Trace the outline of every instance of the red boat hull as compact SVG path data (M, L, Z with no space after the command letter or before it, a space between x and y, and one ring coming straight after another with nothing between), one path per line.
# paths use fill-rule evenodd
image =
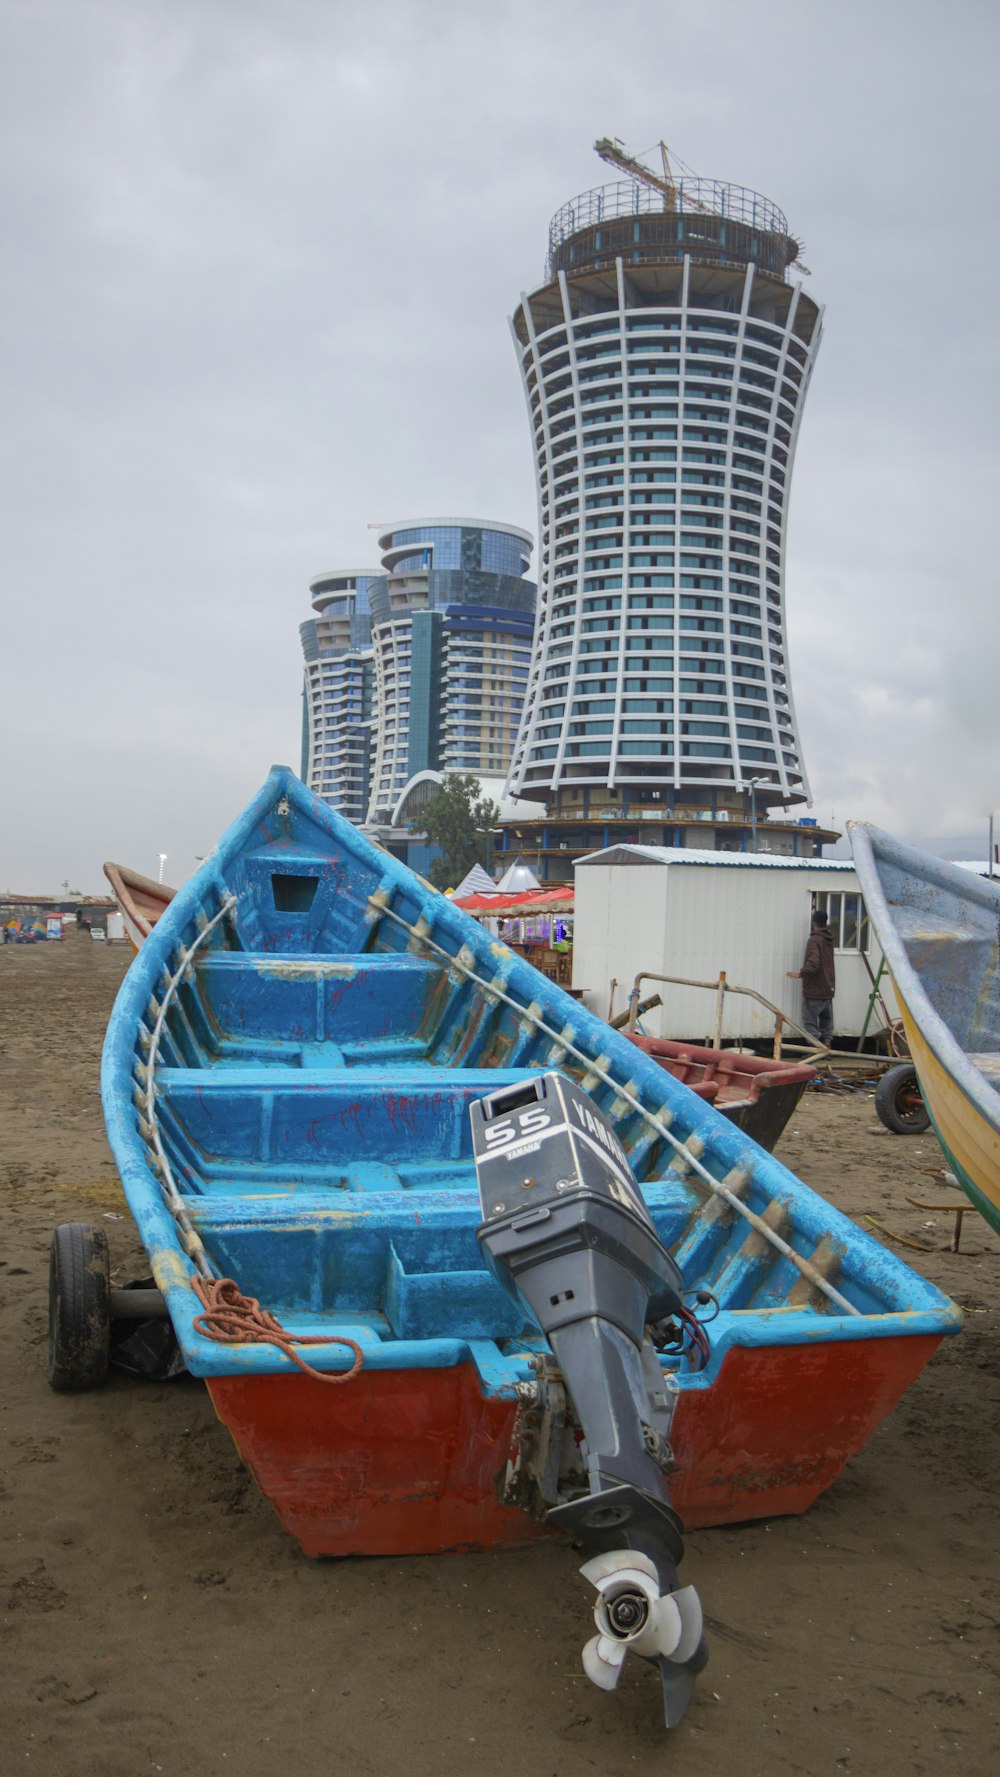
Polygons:
M496 1484L504 1474L514 1421L513 1402L483 1397L473 1365L443 1369L370 1371L338 1389L303 1376L214 1377L207 1382L216 1410L283 1524L309 1555L415 1554L522 1544L549 1533L518 1510L499 1504ZM682 1394L672 1429L678 1468L671 1481L673 1499L688 1529L803 1512L830 1485L920 1372L940 1340L935 1334L730 1350L712 1386Z

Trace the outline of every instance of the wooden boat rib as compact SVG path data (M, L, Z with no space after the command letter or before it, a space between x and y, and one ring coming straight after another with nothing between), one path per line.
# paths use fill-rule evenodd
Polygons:
M875 932L889 968L926 1108L953 1172L974 1205L995 1230L1000 1231L1000 884L906 846L870 824L851 823L849 829L858 876Z
M133 949L137 951L175 895L175 889L132 870L127 866L108 861L104 863L103 869L123 918L126 932Z
M960 1316L954 1305L823 1201L713 1109L312 796L292 773L280 766L162 916L125 978L108 1027L102 1078L106 1123L123 1184L190 1371L205 1378L217 1410L285 1525L310 1554L420 1552L525 1541L539 1531L498 1486L515 1446L518 1391L530 1382L545 1341L484 1267L475 1238L481 1218L471 1150L469 1105L486 1094L556 1068L577 1082L615 1126L660 1237L693 1288L711 1290L719 1307L704 1368L689 1354L662 1359L673 1400L674 1502L690 1526L804 1510L858 1450ZM346 1336L362 1349L361 1373L337 1391L301 1374L274 1345L223 1346L195 1331L194 1274L230 1276L295 1334ZM318 1346L308 1356L322 1371L344 1371L353 1361L343 1346Z

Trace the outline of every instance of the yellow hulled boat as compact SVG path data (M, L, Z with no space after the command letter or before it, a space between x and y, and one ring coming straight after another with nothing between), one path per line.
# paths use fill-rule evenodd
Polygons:
M919 852L866 823L848 824L857 872L873 928L891 973L912 1058L929 1115L953 1172L977 1210L1000 1233L1000 882Z

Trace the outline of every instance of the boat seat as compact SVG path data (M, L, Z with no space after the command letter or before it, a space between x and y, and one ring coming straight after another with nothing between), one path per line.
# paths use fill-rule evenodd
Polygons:
M250 1061L221 1070L197 1067L159 1067L155 1073L159 1092L172 1094L186 1090L225 1094L271 1090L296 1093L327 1090L373 1093L390 1092L396 1085L410 1085L426 1093L431 1088L436 1096L447 1095L450 1090L478 1087L482 1094L507 1086L538 1079L537 1068L458 1067L434 1072L433 1088L429 1087L427 1071L419 1067L358 1066L351 1071L350 1081L331 1080L327 1068L302 1068L291 1074L266 1062L256 1064Z
M376 1157L392 1167L400 1160L460 1159L471 1156L470 1103L499 1088L537 1079L534 1069L452 1069L446 1074L418 1067L327 1069L236 1065L226 1068L159 1068L156 1077L161 1131L168 1145L172 1143L184 1173L198 1173L207 1157L267 1166L275 1162L294 1167L303 1162L335 1167Z
M433 1158L418 1163L393 1165L381 1160L353 1159L341 1165L299 1162L293 1165L274 1163L265 1167L252 1161L241 1166L230 1161L206 1164L199 1180L198 1195L191 1200L197 1203L210 1196L215 1203L224 1200L231 1206L258 1203L276 1210L283 1202L296 1210L313 1199L315 1207L333 1207L341 1214L350 1208L352 1196L406 1192L415 1198L422 1194L448 1192L452 1197L464 1191L477 1195L476 1178L469 1159L452 1160Z
M966 1053L968 1061L974 1066L993 1089L1000 1091L1000 1053L991 1051L983 1052L970 1052Z
M231 1037L221 1037L216 1050L206 1060L206 1068L228 1070L236 1066L264 1066L270 1069L297 1068L331 1069L402 1064L406 1067L430 1067L426 1042L420 1037L390 1037L341 1044L328 1040L320 1042L301 1042L276 1038L247 1042Z
M313 1192L319 1203L335 1205L341 1212L350 1203L350 1194L405 1191L410 1193L477 1190L469 1158L451 1159L439 1156L413 1160L407 1156L393 1165L381 1160L356 1159L342 1165L300 1159L293 1163L273 1160L264 1167L257 1160L242 1161L201 1159L196 1180L188 1175L182 1187L196 1204L209 1197L231 1203L298 1204Z
M945 934L932 939L923 935L918 942L907 937L906 945L908 958L931 1004L943 1019L959 1047L967 1052L980 1051L995 1038L1000 1026L1000 972L996 967L996 936L962 932Z
M326 977L350 980L357 974L376 969L402 977L437 973L439 966L435 960L405 951L295 952L240 951L209 948L198 953L194 966L202 976L252 975L264 980L296 981L300 979Z
M295 1052L304 1049L315 1061L332 1042L341 1058L323 1060L319 1065L342 1065L353 1046L385 1043L387 1060L424 1050L420 1033L441 970L427 959L398 953L326 955L212 951L196 962L197 991L209 1014L213 1047L224 1061L254 1053L273 1056L287 1065L299 1065Z
M441 1336L512 1338L526 1327L526 1315L483 1266L474 1234L480 1219L478 1195L473 1188L441 1207L427 1194L417 1207L388 1194L344 1207L332 1206L328 1195L313 1190L296 1195L292 1212L287 1199L187 1199L188 1212L214 1262L224 1274L237 1278L242 1290L259 1298L282 1318L304 1311L349 1314L375 1311L385 1316L387 1337L414 1339Z
M921 911L905 919L901 913L898 920L908 959L932 1005L940 1013L962 1047L977 1047L976 1039L982 1031L988 1041L998 1022L995 930L987 932L974 926L956 930L954 922Z
M348 1232L363 1227L379 1227L437 1230L442 1226L478 1227L481 1213L474 1169L469 1163L463 1166L450 1191L435 1190L427 1181L402 1196L398 1173L383 1163L353 1162L339 1172L332 1168L325 1177L315 1176L293 1188L284 1187L280 1179L260 1178L260 1168L254 1168L254 1188L243 1191L237 1169L230 1168L214 1190L200 1195L185 1191L184 1202L193 1223L200 1226L244 1225L297 1227L309 1223Z
M352 1163L344 1180L319 1189L315 1180L292 1193L270 1189L270 1180L257 1177L257 1189L244 1196L220 1182L220 1195L185 1196L187 1211L217 1267L281 1316L302 1311L348 1313L375 1309L385 1316L390 1337L415 1339L436 1336L510 1338L525 1330L525 1314L484 1267L475 1236L482 1216L471 1160L461 1170L459 1187L450 1192L424 1187L399 1194L389 1168ZM675 1184L654 1207L654 1218L663 1239L672 1240L691 1209L683 1189Z

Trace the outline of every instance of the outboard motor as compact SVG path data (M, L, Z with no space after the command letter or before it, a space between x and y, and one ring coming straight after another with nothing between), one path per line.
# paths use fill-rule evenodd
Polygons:
M665 1473L671 1465L669 1394L649 1330L676 1344L686 1319L683 1276L660 1242L623 1150L607 1120L576 1084L554 1072L497 1091L469 1107L483 1219L477 1236L486 1264L542 1330L555 1357L561 1383L582 1430L587 1479L571 1498L551 1483L546 1521L568 1532L591 1556L581 1570L598 1594L594 1612L598 1632L583 1651L584 1670L600 1688L615 1688L628 1650L660 1665L667 1727L680 1722L696 1675L707 1659L700 1604L694 1587L679 1587L677 1569L683 1553L681 1521L671 1506Z

